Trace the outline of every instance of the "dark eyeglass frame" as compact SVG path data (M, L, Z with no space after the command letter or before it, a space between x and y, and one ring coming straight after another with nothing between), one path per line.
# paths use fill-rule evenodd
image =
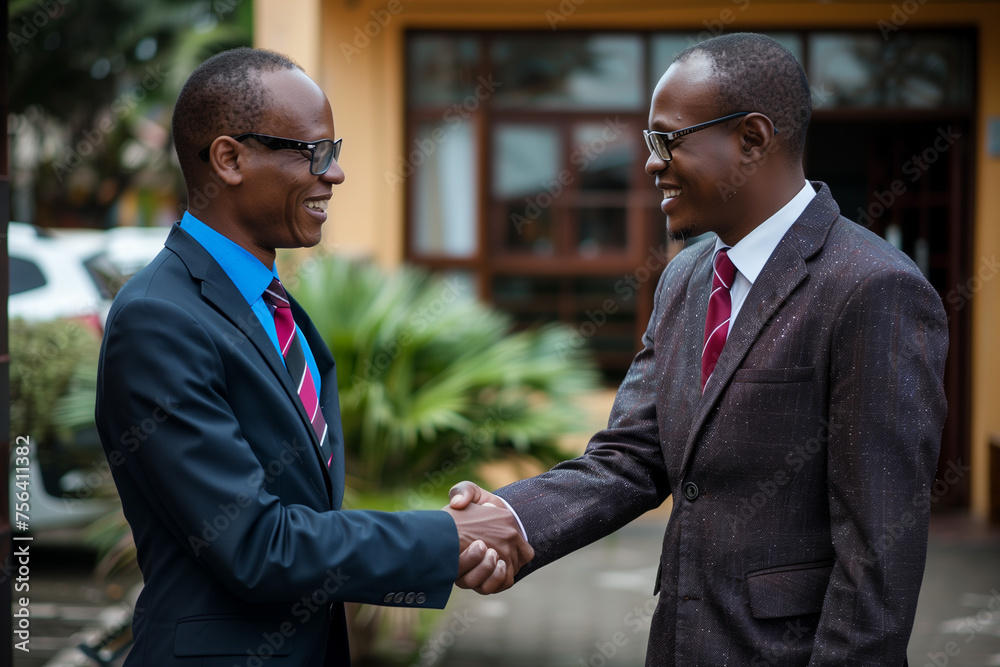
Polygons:
M325 139L312 142L308 142L250 132L237 135L222 135L229 136L239 142L252 138L272 150L280 150L287 149L310 152L310 173L317 176L325 174L335 160L339 160L343 138L337 140ZM204 161L208 162L210 147L205 147L198 155ZM326 164L317 164L317 154L321 155L319 160L325 160ZM331 146L328 153L321 152L327 145Z
M672 155L669 144L678 138L727 121L738 117L742 117L755 112L739 112L672 132L659 132L647 130L643 130L644 140L650 152L666 162L672 161Z

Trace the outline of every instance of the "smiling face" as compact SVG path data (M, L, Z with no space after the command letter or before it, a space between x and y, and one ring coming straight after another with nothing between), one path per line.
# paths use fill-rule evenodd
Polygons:
M241 238L234 239L269 266L276 248L312 247L320 242L333 185L344 181L344 172L335 160L326 173L318 176L311 173L309 152L289 149L272 150L254 139L248 139L239 144L239 167L241 182L233 200L235 233ZM262 72L259 83L269 92L269 105L253 132L303 141L336 138L331 106L319 86L299 69Z
M667 228L672 238L681 239L711 231L723 236L740 224L740 205L728 185L733 179L733 169L739 169L742 143L736 130L741 124L741 117L680 137L670 144L673 160L667 163L654 154L649 155L645 169L665 195L660 207L667 216ZM738 110L719 109L710 59L697 52L671 65L656 87L652 98L648 129L663 132L673 131L710 121Z

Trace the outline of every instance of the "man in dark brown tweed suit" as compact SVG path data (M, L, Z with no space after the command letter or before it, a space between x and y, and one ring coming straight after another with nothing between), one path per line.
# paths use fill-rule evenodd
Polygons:
M650 109L646 171L661 190L670 233L676 237L716 234L681 251L662 275L644 342L619 390L607 428L593 437L584 455L490 494L466 482L453 489L453 508L473 502L507 502L519 516L536 556L518 578L614 531L672 495L673 507L664 540L646 665L721 666L897 667L904 664L925 560L930 486L933 481L946 409L942 381L947 345L946 316L939 297L906 255L843 216L825 184L805 181L802 158L811 94L802 68L788 51L763 35L735 34L701 42L679 55L656 87ZM722 250L735 267L734 279L726 281L728 319L708 327L724 332L719 358L702 359L714 264Z

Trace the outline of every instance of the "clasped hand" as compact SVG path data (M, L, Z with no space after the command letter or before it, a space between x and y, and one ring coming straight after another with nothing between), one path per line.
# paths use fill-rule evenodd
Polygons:
M460 549L458 576L456 583L459 587L473 589L484 595L502 591L512 586L518 570L533 558L535 552L523 537L517 520L501 499L470 482L461 482L450 489L450 504L444 508L454 519L458 530Z

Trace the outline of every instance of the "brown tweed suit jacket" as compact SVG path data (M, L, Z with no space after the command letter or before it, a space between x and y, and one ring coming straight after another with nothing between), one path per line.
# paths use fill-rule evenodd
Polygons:
M641 349L618 393L607 428L593 437L585 454L540 476L515 483L497 492L519 513L537 555L520 577L613 531L673 495L673 509L665 533L656 589L660 595L652 623L646 665L887 667L903 665L925 561L930 487L935 473L946 408L942 382L947 345L947 320L939 297L910 260L874 234L843 217L825 184L813 183L819 193L778 244L744 302L704 395L700 392L700 355L711 280L712 240L681 251L663 273Z

